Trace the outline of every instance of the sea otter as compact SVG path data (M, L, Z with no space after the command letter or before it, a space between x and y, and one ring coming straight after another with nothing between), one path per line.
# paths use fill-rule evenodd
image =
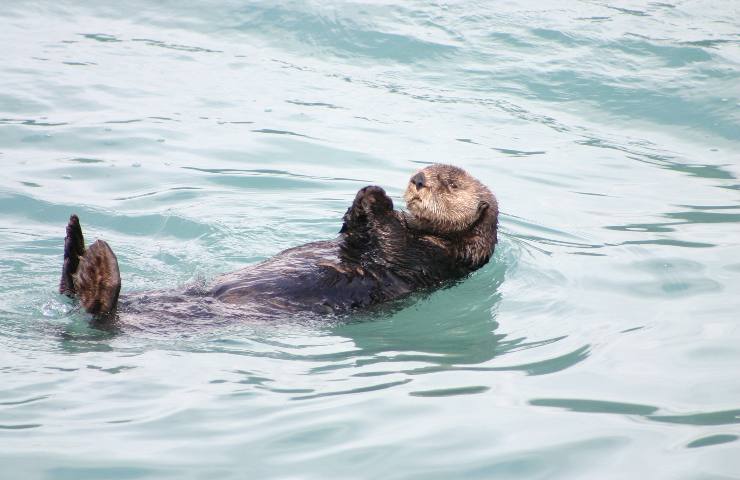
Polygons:
M408 212L394 210L393 202L379 186L368 186L361 189L344 215L338 237L332 240L315 242L288 249L265 261L218 277L208 287L180 292L154 292L124 295L119 304L120 276L116 257L106 241L98 240L86 249L78 217L72 214L66 229L63 269L59 289L61 293L77 297L83 308L95 318L110 318L129 310L141 312L157 304L180 304L197 295L209 306L218 305L221 312L227 305L282 312L347 313L402 298L415 291L434 288L462 277L488 263L497 242L498 203L495 197L487 187L462 169L454 166L435 164L421 169L411 177L404 195Z

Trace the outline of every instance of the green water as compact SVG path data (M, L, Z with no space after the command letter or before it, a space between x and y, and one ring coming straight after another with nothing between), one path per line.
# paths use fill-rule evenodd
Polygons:
M121 2L6 2L0 10L0 422L0 479L274 478L279 479L740 478L740 180L740 8L735 1L572 2L557 6L539 2ZM492 188L502 205L500 241L492 262L459 285L420 299L399 312L360 316L349 322L318 322L292 317L276 322L222 322L97 330L55 290L62 262L64 226L70 213L79 213L88 239L105 238L118 254L125 292L189 285L268 257L290 246L333 237L356 190L370 183L382 185L399 205L409 174L430 161L461 165Z

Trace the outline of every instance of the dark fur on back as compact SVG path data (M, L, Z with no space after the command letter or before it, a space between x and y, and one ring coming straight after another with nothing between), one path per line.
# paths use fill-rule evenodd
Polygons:
M381 187L369 186L360 190L344 216L339 236L334 240L310 243L286 250L263 262L216 278L211 287L199 293L200 298L214 299L220 304L238 304L253 312L290 312L343 313L402 298L415 291L437 287L448 281L459 279L487 263L493 253L497 238L498 205L491 191L462 169L447 165L432 165L421 170L411 177L405 196L409 212L394 210L392 201ZM99 240L85 252L78 220L72 216L65 244L65 265L59 290L68 293L76 293L87 311L96 314L115 311L120 281L115 256L106 243ZM135 311L160 297L164 303L175 297L178 303L196 296L186 293L182 295L133 294L123 302Z

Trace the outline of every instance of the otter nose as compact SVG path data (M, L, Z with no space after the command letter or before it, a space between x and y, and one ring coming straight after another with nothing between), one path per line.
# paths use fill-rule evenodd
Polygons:
M417 191L421 189L421 188L425 186L425 177L423 173L419 172L411 178L411 183L413 183L416 187Z

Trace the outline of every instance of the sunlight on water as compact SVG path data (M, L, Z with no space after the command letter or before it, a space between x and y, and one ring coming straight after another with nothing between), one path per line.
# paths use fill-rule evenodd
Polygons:
M112 5L72 1L7 3L0 13L0 161L4 167L0 187L0 478L441 478L737 478L740 428L740 331L737 327L740 287L740 9L731 2L585 2L560 6L522 2L348 2L128 2ZM64 227L71 212L79 213L88 241L104 237L119 256L124 293L206 283L216 275L270 257L284 248L335 236L356 190L370 183L383 185L398 207L410 173L434 161L459 164L492 188L502 205L500 241L492 262L453 287L415 298L401 310L360 314L347 321L286 318L271 322L217 318L173 324L128 324L111 331L93 328L69 300L55 293L61 267Z

